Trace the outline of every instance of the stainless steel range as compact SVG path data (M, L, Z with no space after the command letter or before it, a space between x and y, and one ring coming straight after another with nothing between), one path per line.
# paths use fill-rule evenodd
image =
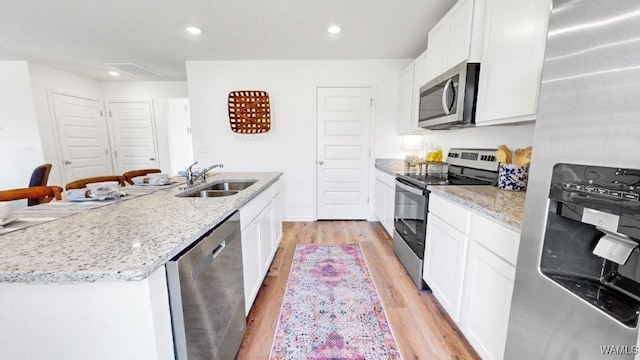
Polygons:
M416 285L421 289L426 289L429 285L424 283L422 277L429 193L427 185L496 185L498 176L498 163L495 157L495 149L451 149L448 154L447 161L450 169L446 175L436 174L438 175L414 173L397 174L396 182L394 224L393 248L395 253Z

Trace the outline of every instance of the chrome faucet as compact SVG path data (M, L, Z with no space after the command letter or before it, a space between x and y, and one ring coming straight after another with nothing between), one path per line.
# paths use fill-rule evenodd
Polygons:
M206 182L206 176L207 172L213 169L218 167L222 168L224 164L215 164L210 166L205 169L202 170L196 175L193 174L192 167L198 163L197 161L188 167L186 172L187 174L187 187L193 186L201 177L203 182Z

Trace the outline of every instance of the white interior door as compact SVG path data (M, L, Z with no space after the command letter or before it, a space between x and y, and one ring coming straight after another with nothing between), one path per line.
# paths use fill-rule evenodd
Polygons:
M372 121L372 89L368 87L360 88L323 88L317 88L318 159L317 164L318 181L317 186L318 208L318 219L366 219L368 212L368 173L370 141L370 128Z
M171 168L171 173L174 174L190 165L194 162L190 112L189 102L189 98L176 98L174 99L168 99L168 108L169 112L168 121L168 131Z
M113 169L110 154L109 136L104 116L102 112L102 104L97 100L87 99L56 93L50 93L52 101L63 171L64 181L68 182L83 178L113 174Z
M114 150L115 167L118 173L123 173L132 170L158 167L155 133L151 102L108 102L110 125Z

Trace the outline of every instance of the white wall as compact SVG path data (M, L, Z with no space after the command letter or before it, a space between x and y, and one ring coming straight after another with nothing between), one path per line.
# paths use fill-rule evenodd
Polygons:
M161 82L163 81L117 82L113 81L111 82L102 82L102 88L105 102L112 100L152 100L153 104L158 150L159 165L163 172L169 172L171 167L170 158L167 121L169 113L168 108L167 99L172 98L185 98L188 96L187 91L187 83L183 81L173 81Z
M64 186L64 182L62 172L62 162L59 152L58 145L54 130L55 124L49 103L49 92L55 92L85 98L98 100L102 99L102 90L100 82L89 78L53 68L30 62L29 67L33 97L29 99L34 103L38 120L40 135L45 161L53 165L49 180L49 185L57 185Z
M410 60L324 61L187 61L188 88L191 106L194 152L194 159L204 166L217 162L223 162L225 171L283 171L283 216L285 220L312 220L316 218L316 86L373 86L375 93L375 123L373 127L373 153L371 159L370 188L373 186L373 164L375 158L402 156L402 137L396 134L397 102L400 71L408 64ZM272 130L264 135L234 135L228 126L227 97L228 93L235 90L266 90L270 96L272 116Z
M483 148L496 149L498 145L505 144L512 151L518 148L525 148L533 144L534 124L526 124L524 125L513 125L489 126L459 129L455 130L432 130L423 136L423 142L431 143L435 143L441 146L445 154L449 148L455 147L470 148Z
M0 175L0 189L5 189L27 187L32 172L34 168L44 163L43 151L40 140L40 136L29 75L29 69L26 61L0 61L0 113ZM26 205L26 201L19 203L19 206Z
M189 98L174 98L167 100L168 108L167 124L169 145L171 169L171 174L176 174L194 162L193 157L193 144L191 132L191 120Z

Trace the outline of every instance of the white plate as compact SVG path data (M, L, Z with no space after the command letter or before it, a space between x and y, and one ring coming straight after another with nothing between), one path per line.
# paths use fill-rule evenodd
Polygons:
M175 181L172 181L166 184L162 184L162 185L146 183L134 184L134 186L166 186L171 185L175 183Z
M19 219L21 217L17 215L10 215L9 217L4 220L0 221L0 227L7 225Z
M67 200L74 202L81 202L94 201L98 201L101 199L97 198L67 198Z

